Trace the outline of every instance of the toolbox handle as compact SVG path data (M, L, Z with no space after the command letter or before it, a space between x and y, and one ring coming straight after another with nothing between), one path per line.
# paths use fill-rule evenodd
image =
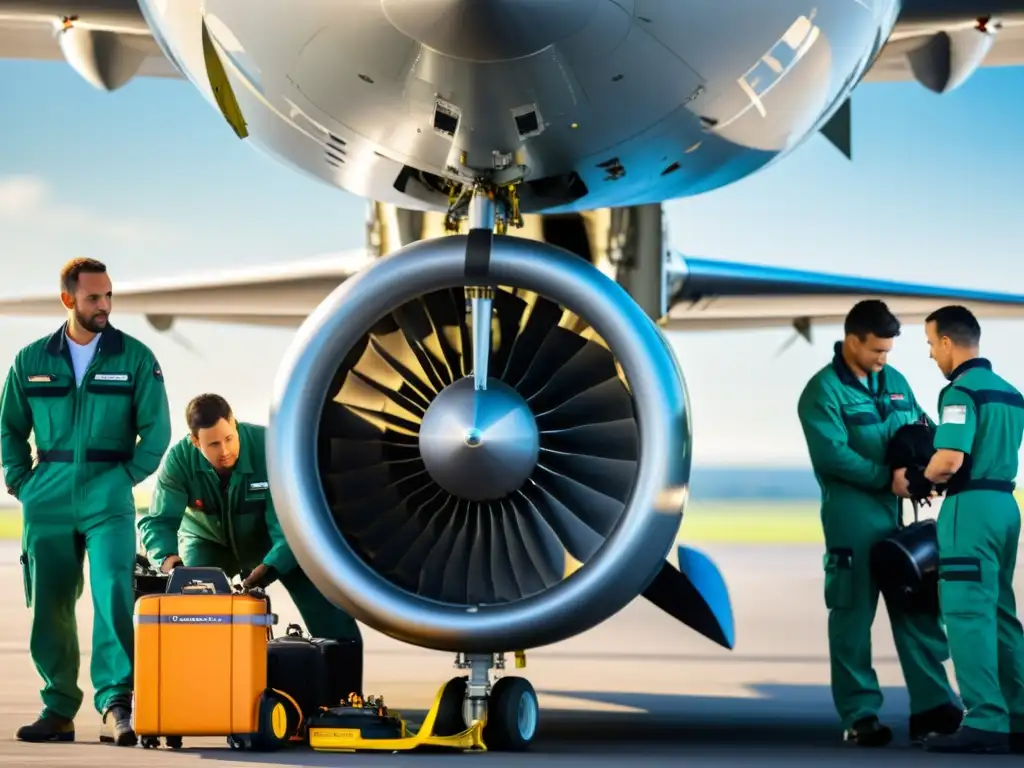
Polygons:
M198 592L208 594L231 594L230 583L226 574L222 569L206 567L189 567L177 566L171 571L168 581L166 592L170 594L185 594Z

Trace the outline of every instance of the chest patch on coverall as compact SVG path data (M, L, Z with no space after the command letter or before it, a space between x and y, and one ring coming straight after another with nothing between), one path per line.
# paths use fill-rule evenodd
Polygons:
M34 374L28 376L27 379L29 383L46 383L54 381L54 376L51 374Z
M266 490L269 488L269 484L266 480L261 482L253 482L249 484L249 491L255 491Z
M103 382L129 382L129 375L126 373L96 373L93 378L94 381Z

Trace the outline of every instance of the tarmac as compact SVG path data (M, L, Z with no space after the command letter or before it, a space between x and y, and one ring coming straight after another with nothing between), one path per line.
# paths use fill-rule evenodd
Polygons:
M527 653L527 669L506 671L528 677L537 691L541 708L538 736L528 754L332 754L293 749L269 755L228 750L224 739L186 738L181 751L118 748L97 743L99 716L92 708L88 676L91 628L91 600L87 590L77 610L82 652L80 684L85 694L74 744L23 744L13 739L15 730L38 715L40 682L27 651L30 614L24 603L16 542L0 543L0 653L4 683L0 697L0 763L23 766L108 766L128 760L132 766L191 766L212 764L317 766L412 765L446 766L480 759L492 766L601 766L641 756L645 765L719 765L780 766L833 764L936 765L966 758L924 753L906 743L907 698L882 602L873 631L875 667L886 698L881 715L896 731L895 743L880 751L843 745L830 694L821 548L813 545L709 545L703 548L720 566L731 592L736 625L736 648L730 652L701 637L641 599L598 627L564 642ZM388 707L414 719L428 707L441 683L456 674L451 655L407 646L364 627L366 692L383 694ZM282 588L277 584L270 589L281 632L300 617ZM989 756L986 761L1019 760L1019 756Z

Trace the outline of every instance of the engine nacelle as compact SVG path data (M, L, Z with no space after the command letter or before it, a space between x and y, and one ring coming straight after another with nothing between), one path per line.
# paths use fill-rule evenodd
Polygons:
M989 27L938 32L925 43L907 54L911 69L917 81L933 92L941 94L949 92L961 85L979 68L994 44L996 32Z
M303 325L285 359L275 386L268 441L270 478L282 527L300 565L325 596L366 624L404 642L437 650L488 653L538 647L567 639L611 617L648 588L663 569L681 522L691 463L691 434L685 386L674 356L657 327L621 287L576 254L523 238L496 236L483 262L466 257L472 238L459 235L409 244L342 284ZM484 309L491 331L467 318L468 298L481 290L467 286L498 286ZM488 375L486 389L474 388L475 346L482 337Z
M59 44L67 62L80 76L97 89L111 91L119 89L133 78L138 71L146 56L144 51L133 46L123 33L67 26L57 32Z

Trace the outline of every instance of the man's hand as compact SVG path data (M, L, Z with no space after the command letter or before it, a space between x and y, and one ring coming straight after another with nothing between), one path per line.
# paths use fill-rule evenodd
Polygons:
M269 576L270 568L265 564L261 563L255 567L243 581L243 588L250 589L262 586L264 580Z
M934 488L934 484L925 476L924 470L919 467L910 467L905 470L905 479L907 483L907 488L910 498L917 499L924 499L930 497Z
M905 467L893 471L892 492L896 495L905 498L911 498L908 480L906 475L907 471Z
M170 555L164 559L161 565L161 572L168 575L175 567L182 564L181 558L177 555Z

